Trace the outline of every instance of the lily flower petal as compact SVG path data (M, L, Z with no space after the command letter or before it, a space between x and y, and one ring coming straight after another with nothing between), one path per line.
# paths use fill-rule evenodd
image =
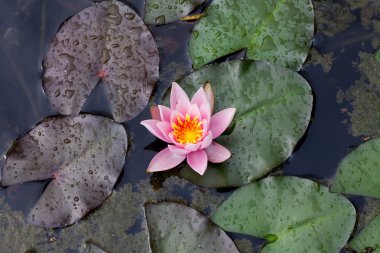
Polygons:
M203 119L202 123L203 129L203 134L202 139L206 138L205 137L209 132L209 121L207 119Z
M207 168L207 160L208 160L206 152L204 150L200 149L200 150L193 152L189 153L187 156L187 162L192 169L198 173L198 174L203 175Z
M172 113L172 110L169 108L165 106L161 105L159 105L158 108L161 120L167 122L171 123L170 122L170 118Z
M191 104L187 97L181 96L175 108L175 110L181 113L181 114L185 115L188 109L191 105Z
M202 142L201 146L199 147L202 149L206 148L211 145L211 144L213 140L213 136L211 131L209 131L209 132Z
M148 167L147 173L148 172L153 172L169 170L169 169L173 168L178 165L187 158L185 157L187 156L182 156L174 154L169 148L165 148L156 155L151 161Z
M172 143L181 148L184 148L185 145L180 143L175 140L173 133L170 133L168 136L168 137L171 141Z
M183 89L175 82L173 82L172 85L171 93L170 98L170 108L175 109L177 105L181 98L182 99L187 100L190 104L190 101L187 95Z
M211 162L215 163L219 163L223 162L231 157L231 154L229 150L220 144L216 142L212 142L212 144L206 148L205 149L206 154L207 152L208 160Z
M172 109L172 113L170 117L170 124L176 123L178 121L178 117L181 121L183 121L185 120L185 116L181 113L177 111L173 110Z
M201 144L200 142L195 144L190 143L185 145L184 147L185 149L193 152L198 150L200 148Z
M145 120L140 122L140 124L146 127L148 131L149 131L158 138L166 142L167 142L171 143L172 141L166 136L161 132L157 126L157 124L161 122L162 121L151 119L153 120Z
M194 95L191 100L191 104L195 104L199 107L200 107L204 104L209 102L206 96L205 92L203 88L200 88Z
M164 136L168 138L167 136L172 132L172 128L170 124L171 123L165 122L158 122L156 125L157 127L161 132Z
M202 119L206 119L209 123L211 116L211 108L209 103L206 103L204 104L200 107L199 108L200 114L201 112Z
M177 155L184 156L185 156L191 152L191 151L185 149L174 145L168 145L168 147L171 151L173 153Z
M186 113L187 114L189 115L191 119L195 118L196 117L199 119L201 119L201 114L197 105L196 104L192 104L188 109Z
M227 128L230 124L233 118L236 111L236 109L234 108L228 108L217 113L212 116L210 122L209 129L212 133L214 138L216 138L220 136Z

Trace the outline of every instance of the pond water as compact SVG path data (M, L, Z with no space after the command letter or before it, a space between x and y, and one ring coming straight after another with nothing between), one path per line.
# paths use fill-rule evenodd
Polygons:
M315 2L317 30L312 51L300 73L308 80L314 92L315 102L311 123L306 134L291 157L273 173L304 177L316 180L326 185L330 183L338 164L349 152L369 138L378 137L380 131L368 123L368 118L380 124L380 117L360 110L373 106L360 96L361 92L372 92L380 99L380 93L369 86L369 80L380 86L380 80L375 79L375 72L365 71L363 66L370 63L380 45L380 31L374 22L380 22L380 12L374 14L369 10L380 6L378 1L328 0ZM145 171L152 157L161 146L138 122L149 117L149 110L145 109L140 115L125 124L131 144L123 172L116 186L115 192L101 208L89 214L84 220L65 229L40 229L27 224L24 217L39 198L47 182L31 182L0 189L0 252L24 252L32 249L36 252L81 252L87 239L112 252L147 252L147 239L142 210L144 201L153 201L163 199L180 201L208 214L229 194L229 190L218 191L199 188L183 180L173 177L157 175L151 178ZM57 114L51 106L42 88L42 62L50 40L64 20L93 3L87 0L0 0L0 97L0 151L5 154L15 139L23 135L44 118ZM191 72L191 63L187 55L187 44L194 23L177 22L167 25L150 27L159 47L160 57L160 75L157 91L156 101L172 82ZM81 112L111 116L102 88L95 88ZM244 252L258 252L264 241L247 236L229 233ZM378 212L380 205L373 200L357 197L349 197L362 215L372 212ZM143 11L143 0L124 1L141 15ZM371 203L373 211L363 207L365 203Z

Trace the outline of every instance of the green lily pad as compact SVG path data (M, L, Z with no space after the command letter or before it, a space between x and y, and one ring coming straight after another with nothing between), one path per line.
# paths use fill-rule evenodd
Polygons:
M380 253L380 213L367 227L363 229L360 234L353 239L349 244L349 246L358 252L366 252L365 250L367 250L367 252L375 253ZM373 251L368 251L368 250L372 250Z
M282 65L295 70L299 70L308 55L314 33L314 15L313 6L310 0L273 0L269 1L255 0L225 1L227 0L214 0L205 11L205 17L200 20L196 25L193 31L189 47L190 56L195 68L199 68L208 63L221 57L240 50L244 48L248 48L247 57L250 59L267 61Z
M310 180L293 177L269 177L260 181L249 184L237 190L224 202L218 207L211 219L223 229L228 231L242 233L268 239L268 244L262 249L262 253L288 252L295 253L338 253L346 243L354 227L356 219L356 211L352 204L344 197L329 192L328 188Z
M146 0L145 5L145 13L144 20L146 24L163 24L172 22L180 19L186 16L198 6L206 1L204 0L174 0L176 1L170 0Z
M206 217L197 211L191 208L181 204L171 203L167 203L157 204L148 204L145 208L151 247L153 253L173 253L180 252L203 253L217 252L220 253L240 253L233 242L224 231L214 224Z
M350 194L380 198L380 138L378 139L374 139L361 145L344 159L339 166L333 183L331 189L333 192L346 193Z
M229 149L233 156L225 162L220 164L209 164L205 174L200 176L187 166L181 171L180 175L199 185L210 187L232 187L246 184L265 175L271 170L285 161L291 154L296 144L304 134L310 119L313 101L310 87L305 79L295 72L272 64L247 60L238 60L207 66L184 78L180 84L188 94L194 93L202 84L209 80L214 90L216 105L215 112L230 107L236 107L237 111L233 122L234 128L230 135L219 137L216 141Z

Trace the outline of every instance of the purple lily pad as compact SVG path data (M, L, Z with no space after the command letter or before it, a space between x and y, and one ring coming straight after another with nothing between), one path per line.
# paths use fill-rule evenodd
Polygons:
M110 103L114 119L119 122L125 121L137 115L147 105L159 73L159 57L156 44L151 33L137 13L127 6L117 1L105 1L87 8L72 17L63 24L53 39L43 63L44 71L44 88L53 106L59 113L66 115L79 113L87 98L100 80L104 86Z
M53 178L40 198L27 217L29 222L35 225L47 227L60 227L69 225L80 219L88 212L102 203L111 193L114 185L122 169L125 159L127 148L127 135L123 126L105 117L88 115L84 115L47 118L28 133L17 141L8 153L2 171L1 186L7 186L23 182Z

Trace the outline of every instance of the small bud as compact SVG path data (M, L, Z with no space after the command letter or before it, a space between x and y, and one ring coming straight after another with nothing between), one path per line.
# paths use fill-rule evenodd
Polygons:
M150 111L152 119L159 120L161 120L160 112L158 106L151 106L150 109Z
M214 98L214 94L210 81L206 81L203 88L205 92L207 98L210 104L211 109L211 113L213 113L214 109L215 100Z

